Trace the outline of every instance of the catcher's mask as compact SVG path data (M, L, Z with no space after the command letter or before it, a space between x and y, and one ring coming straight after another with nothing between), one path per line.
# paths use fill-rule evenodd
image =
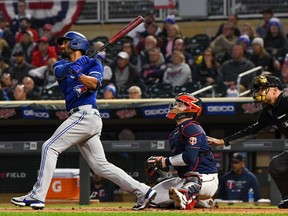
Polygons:
M280 90L282 90L282 86L281 82L277 77L268 75L259 75L252 80L251 89L253 99L257 102L263 102L266 100L266 96L271 86L272 87L276 87Z
M184 118L193 118L194 120L201 115L202 109L202 100L199 98L197 98L192 95L188 93L180 93L175 97L175 101L170 104L170 110L167 114L166 117L170 119L176 120Z

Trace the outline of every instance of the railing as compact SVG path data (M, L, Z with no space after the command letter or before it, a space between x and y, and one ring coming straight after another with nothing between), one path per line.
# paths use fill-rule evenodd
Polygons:
M215 95L215 86L214 85L211 85L204 87L196 91L192 92L192 95L196 95L207 91L209 90L213 91L212 92L211 98L212 96L214 99Z
M243 77L250 74L255 72L256 71L261 70L261 71L263 70L262 66L258 66L258 67L252 69L239 74L237 80L237 89L239 93L240 91L240 82Z

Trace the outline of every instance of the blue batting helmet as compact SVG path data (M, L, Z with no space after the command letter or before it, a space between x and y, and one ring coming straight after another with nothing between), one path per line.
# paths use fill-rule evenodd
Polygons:
M74 50L81 50L85 52L85 54L89 46L89 43L86 37L82 34L78 32L73 31L69 31L63 36L58 38L57 40L57 44L60 46L62 45L64 40L70 40L69 44L68 44L71 49Z

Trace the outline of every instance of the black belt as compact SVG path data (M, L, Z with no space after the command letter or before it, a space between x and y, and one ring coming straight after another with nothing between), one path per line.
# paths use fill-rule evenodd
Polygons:
M76 107L71 109L68 113L68 116L70 116L75 113L81 111L79 110L92 109L97 109L98 111L98 107L96 105L96 108L93 108L92 105L84 105L82 106Z

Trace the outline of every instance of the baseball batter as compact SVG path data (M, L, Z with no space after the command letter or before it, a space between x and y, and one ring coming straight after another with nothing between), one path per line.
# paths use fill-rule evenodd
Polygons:
M175 97L175 101L170 107L167 117L176 121L177 125L175 129L170 134L169 140L172 157L165 157L160 156L150 157L147 162L154 165L159 169L163 171L168 171L168 167L171 166L177 171L179 177L170 178L154 186L153 189L157 192L157 196L151 205L158 207L167 207L173 205L179 209L192 209L197 202L201 203L201 207L214 207L208 204L208 200L213 202L212 198L215 194L218 188L218 176L216 163L207 141L205 132L196 120L200 116L202 109L202 102L200 98L197 98L187 93L182 93Z
M210 144L218 146L228 146L236 140L249 135L253 134L266 127L270 125L276 126L281 133L287 138L288 136L288 96L284 94L282 84L280 80L276 76L263 75L259 75L252 80L251 90L252 92L252 96L255 102L263 104L263 110L261 111L257 122L253 124L242 130L228 136L223 139L218 139L211 137L207 137ZM288 189L287 185L288 179L288 151L286 150L280 154L273 157L270 162L268 170L270 175L274 180L282 196L282 201L278 205L279 208L288 208Z
M73 31L69 31L62 37L58 38L57 43L69 60L60 60L53 65L55 75L58 80L59 85L65 96L66 108L69 114L68 119L63 122L49 139L42 146L41 162L37 180L31 192L24 196L20 197L15 197L11 199L12 203L19 206L29 206L35 209L43 209L45 206L45 198L55 169L58 156L69 147L73 145L77 145L81 153L96 174L112 181L123 189L136 195L137 199L137 204L132 208L135 210L140 210L145 208L156 195L156 191L152 189L148 186L135 180L127 174L123 170L108 162L106 159L102 144L100 140L100 136L102 128L102 121L99 112L97 108L96 99L97 90L101 85L103 73L103 68L100 62L95 59L89 59L85 54L88 48L89 43L86 37L80 33Z

